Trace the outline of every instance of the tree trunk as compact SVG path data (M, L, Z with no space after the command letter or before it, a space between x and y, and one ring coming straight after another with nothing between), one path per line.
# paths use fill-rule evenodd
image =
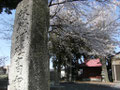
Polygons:
M69 72L69 82L72 82L72 60L70 60Z
M58 65L58 70L57 71L59 80L60 82L61 76L61 66L60 59Z
M69 68L67 64L66 68L67 66L66 71L66 79L68 83L69 81Z
M102 78L102 82L109 82L108 73L106 63L106 59L104 58L101 59L102 67L102 73L101 71Z

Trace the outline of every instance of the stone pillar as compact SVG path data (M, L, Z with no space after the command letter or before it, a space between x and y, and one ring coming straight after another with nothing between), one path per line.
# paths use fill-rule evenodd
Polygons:
M11 62L9 76L9 83L8 90L48 90L50 89L49 82L49 63L47 45L47 32L49 25L49 13L47 5L48 5L47 0L23 0L18 6L16 10L16 15L15 20L14 29L12 37L11 59Z
M116 66L114 64L114 82L117 82L117 78L116 71Z

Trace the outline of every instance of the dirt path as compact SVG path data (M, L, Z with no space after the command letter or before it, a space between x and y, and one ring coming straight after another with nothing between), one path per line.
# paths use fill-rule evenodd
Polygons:
M113 83L112 85L110 84L111 85L108 84L102 84L88 83L62 83L61 85L65 86L66 88L66 90L120 90L120 88L116 88Z

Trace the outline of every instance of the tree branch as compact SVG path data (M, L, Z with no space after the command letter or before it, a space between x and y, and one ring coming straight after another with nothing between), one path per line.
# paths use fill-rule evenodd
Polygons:
M51 6L63 4L67 2L71 2L78 1L88 1L86 0L66 0L59 2L55 3L51 4L53 3L49 4L49 8Z
M51 6L63 4L67 2L71 2L80 1L89 1L87 0L65 0L60 2L54 3L52 5L53 0L51 0L49 6L48 4L49 8ZM98 2L104 2L108 0L106 0L94 0Z

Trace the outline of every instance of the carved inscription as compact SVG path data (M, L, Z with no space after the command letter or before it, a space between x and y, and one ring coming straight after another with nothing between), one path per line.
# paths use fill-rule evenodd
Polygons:
M17 13L17 19L15 23L16 27L15 26L16 31L15 29L15 36L14 34L15 41L14 48L11 49L14 49L14 52L11 53L13 53L12 56L14 60L15 58L14 62L15 66L14 67L15 71L14 80L13 78L12 83L14 83L14 89L16 90L20 90L24 89L24 88L23 84L25 83L24 80L25 77L24 76L25 71L22 70L26 69L24 67L24 62L26 54L26 50L25 50L27 46L28 40L26 39L28 39L27 35L28 37L27 33L28 35L29 20L27 20L31 17L28 15L30 15L28 10L28 6L27 4L24 8L19 11L19 13Z
M14 56L17 52L18 53L21 54L25 46L25 44L24 44L26 39L29 38L27 36L28 32L29 22L30 15L28 9L29 5L26 5L23 10L22 8L17 15L17 19L15 23L16 25L15 30L16 28L15 35L15 49L13 53Z
M48 56L47 43L48 39L47 37L48 23L49 21L48 16L49 18L48 11L48 5L47 0L22 0L18 5L16 9L15 21L14 25L14 29L12 37L11 57L11 64L9 70L9 83L8 90L49 90L49 79Z

